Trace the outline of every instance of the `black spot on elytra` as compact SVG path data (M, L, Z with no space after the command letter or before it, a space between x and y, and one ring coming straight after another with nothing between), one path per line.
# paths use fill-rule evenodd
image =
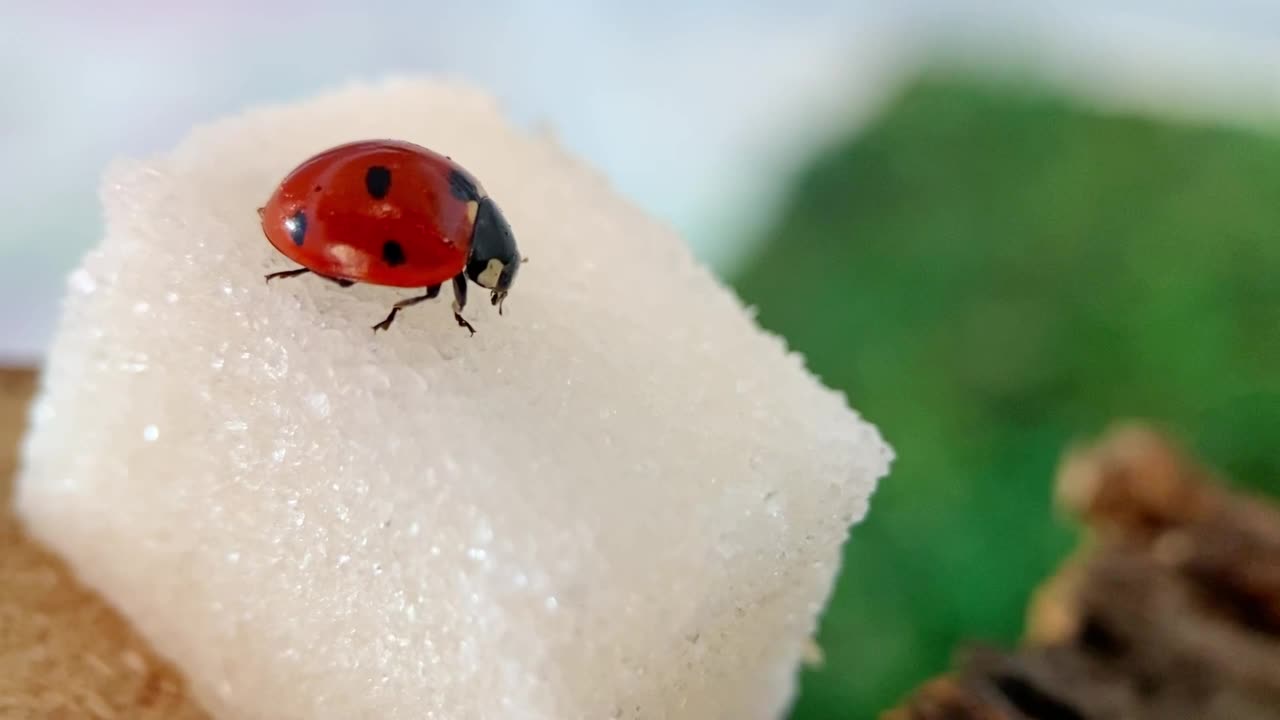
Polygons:
M382 250L382 255L383 259L389 266L394 267L401 265L407 260L403 249L399 242L393 240L389 240L384 243Z
M368 168L366 172L365 181L366 188L370 196L376 199L383 199L389 191L391 184L391 171L385 166L376 165Z
M301 246L304 241L307 228L307 219L304 211L300 210L285 220L284 226L290 237L297 246Z
M456 198L464 202L469 202L479 199L479 192L474 182L473 182L462 173L456 170L451 170L448 178L451 194Z
M321 192L323 188L321 185L315 185L313 189L314 192Z

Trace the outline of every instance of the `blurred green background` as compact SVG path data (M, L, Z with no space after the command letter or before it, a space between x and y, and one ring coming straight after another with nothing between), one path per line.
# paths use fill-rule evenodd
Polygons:
M925 679L947 668L953 650L971 640L1016 644L1031 591L1052 573L1074 543L1074 529L1054 516L1050 495L1055 467L1064 449L1118 419L1141 418L1161 423L1240 483L1280 492L1280 142L1263 134L1093 111L1031 81L972 73L925 72L874 123L825 151L799 176L759 252L732 281L746 301L759 307L761 324L784 335L827 383L847 391L853 405L879 425L899 455L890 477L881 485L867 520L854 529L835 597L821 627L826 666L806 673L794 719L873 718Z

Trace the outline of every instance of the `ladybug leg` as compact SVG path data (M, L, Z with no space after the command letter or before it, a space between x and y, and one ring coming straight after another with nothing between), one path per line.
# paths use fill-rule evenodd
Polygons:
M473 326L461 316L461 312L465 307L467 299L467 280L465 273L461 273L454 277L452 282L455 298L453 306L455 319L459 326L469 330L473 336L476 332Z
M355 281L349 280L347 279L335 278L327 276L319 276L344 288L349 287L355 284Z
M395 304L387 317L379 323L373 326L373 331L384 330L388 330L399 312L401 310L421 302L437 297L440 293L442 285L439 284L428 287L423 295L405 299Z
M287 278L299 276L313 271L306 268L303 268L294 270L277 272L266 275L267 283L274 279ZM339 285L341 287L349 287L355 284L355 281L345 279L335 278L323 275L318 275L319 277Z
M265 276L266 281L269 282L274 279L289 278L305 274L311 272L310 269L302 268L294 270L277 272L269 274Z

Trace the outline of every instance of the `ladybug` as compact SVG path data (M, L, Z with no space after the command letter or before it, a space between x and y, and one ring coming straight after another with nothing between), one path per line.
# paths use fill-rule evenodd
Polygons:
M395 140L365 140L337 146L309 158L286 176L259 212L265 237L282 254L303 267L266 275L267 281L312 273L346 288L357 283L406 288L424 288L423 294L397 301L386 318L372 327L375 331L389 329L400 310L438 296L444 283L451 282L455 299L452 310L459 326L476 333L461 314L466 304L468 280L488 290L499 313L522 261L511 228L496 204L469 172L447 157L419 145Z

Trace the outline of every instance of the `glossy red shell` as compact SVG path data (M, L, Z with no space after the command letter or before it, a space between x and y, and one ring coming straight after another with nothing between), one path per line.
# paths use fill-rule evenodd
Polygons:
M271 244L289 259L318 274L337 279L394 287L426 287L447 282L464 270L469 252L477 203L459 196L458 183L471 187L481 197L483 192L473 177L453 161L424 147L400 141L368 140L338 146L310 158L287 175L261 211L263 230Z

